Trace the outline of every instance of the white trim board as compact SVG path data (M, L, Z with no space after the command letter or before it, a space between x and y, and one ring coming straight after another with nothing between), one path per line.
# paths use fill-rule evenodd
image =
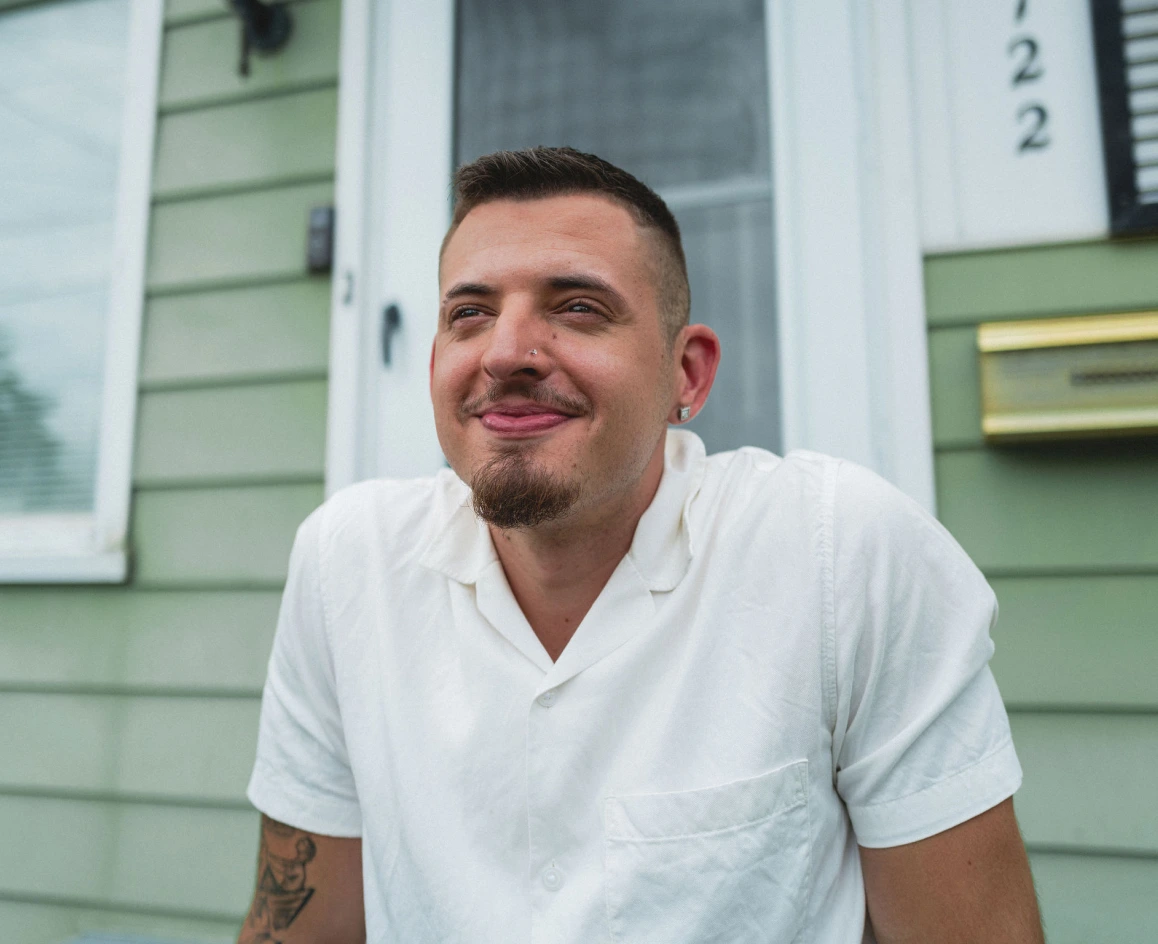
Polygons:
M923 284L915 182L905 0L882 0L868 5L849 0L815 3L769 0L772 121L783 449L805 448L848 458L874 469L931 511L936 510Z
M100 438L97 461L94 513L87 516L20 516L18 527L0 528L0 583L123 582L128 572L127 536L131 496L131 472L137 399L137 386L154 142L163 22L163 0L131 0L116 210L103 381Z

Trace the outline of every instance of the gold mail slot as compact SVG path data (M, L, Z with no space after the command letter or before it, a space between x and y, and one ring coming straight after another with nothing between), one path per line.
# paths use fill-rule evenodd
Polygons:
M980 324L977 336L980 359L982 430L987 440L999 441L1149 434L1158 433L1158 311Z

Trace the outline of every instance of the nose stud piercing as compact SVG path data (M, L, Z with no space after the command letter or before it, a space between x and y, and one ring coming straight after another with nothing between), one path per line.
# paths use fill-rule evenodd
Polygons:
M678 413L679 421L684 422L690 418L690 406L680 406Z
M537 349L532 349L529 352L529 356L533 356L537 354Z

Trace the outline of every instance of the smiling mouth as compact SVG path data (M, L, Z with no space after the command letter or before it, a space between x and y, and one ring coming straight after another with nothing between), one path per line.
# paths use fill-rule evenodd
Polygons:
M477 418L485 429L495 434L508 437L531 436L559 427L589 411L589 404L584 400L564 394L547 386L492 383L486 392L480 396L463 403L461 411L465 418Z
M574 418L565 413L537 408L527 408L511 406L491 409L478 415L483 427L492 432L503 434L528 434L542 432L556 427Z

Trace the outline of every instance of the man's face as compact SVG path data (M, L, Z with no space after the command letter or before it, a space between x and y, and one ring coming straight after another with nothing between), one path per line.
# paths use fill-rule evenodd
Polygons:
M541 506L551 508L540 520L590 509L631 492L656 454L672 403L675 375L658 308L651 236L640 228L626 209L597 195L570 195L529 201L498 200L478 206L467 215L445 247L440 270L440 318L431 361L431 390L439 442L453 469L478 492L484 483L501 487L521 480ZM535 524L535 519L505 521L500 511L492 521L502 527Z

